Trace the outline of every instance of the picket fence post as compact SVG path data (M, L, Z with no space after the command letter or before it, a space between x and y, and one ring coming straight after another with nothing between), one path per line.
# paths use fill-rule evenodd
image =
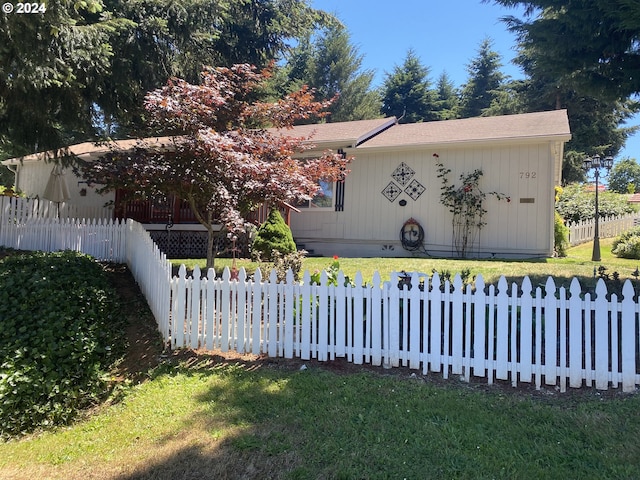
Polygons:
M577 279L573 278L570 285L569 314L569 335L570 339L569 348L569 386L573 388L577 388L582 386L582 359L583 349L582 347L584 339L582 324L583 324L583 311L584 313L583 303L580 297L581 293L581 288Z
M372 279L371 292L371 312L370 316L371 320L371 364L378 367L382 364L383 350L383 331L384 325L383 320L385 316L382 298L384 294L384 289L379 272L375 271Z

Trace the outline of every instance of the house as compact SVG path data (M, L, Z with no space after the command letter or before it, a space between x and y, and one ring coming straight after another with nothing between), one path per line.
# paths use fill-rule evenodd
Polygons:
M485 224L470 246L469 255L484 257L544 257L553 255L554 186L560 184L564 144L571 138L566 110L556 110L547 112L399 125L395 118L296 126L284 134L295 136L313 136L314 148L304 153L302 160L316 156L324 150L331 149L354 157L345 181L332 184L321 182L322 193L312 200L295 206L295 213L290 214L290 225L297 243L306 249L322 255L389 257L420 255L447 256L454 254L452 215L440 200L442 179L438 177L437 160L452 172L447 176L454 185L459 184L459 176L477 169L483 172L478 185L485 192L499 192L510 198L508 202L488 195L482 204L487 213L482 220ZM16 187L30 196L43 196L52 168L45 153L2 162L16 174ZM160 205L143 205L146 215L141 221L151 230L167 232L167 212L172 212L173 231L194 232L201 230L181 204L174 201ZM133 212L122 208L115 195L102 196L67 169L65 174L71 195L66 203L99 209L109 200L117 203L112 215L133 216ZM88 143L69 147L72 153L84 159L90 159L109 151L109 147ZM133 148L135 141L118 141L118 148ZM154 139L161 149L169 139Z
M484 192L500 192L511 198L511 202L501 201L489 195L485 200L485 224L470 249L470 254L485 257L547 257L553 254L554 185L560 185L564 144L571 138L566 110L537 113L410 124L396 124L344 141L342 145L331 142L332 146L354 156L349 177L330 194L332 200L292 216L291 227L297 242L318 254L348 256L409 256L417 254L449 257L453 252L453 216L441 202L442 179L438 177L436 159L452 171L448 177L455 186L460 175L478 168L484 172L479 184ZM401 240L402 229L417 229L423 232L423 240L419 249L406 249ZM320 151L325 145L319 135L313 139Z

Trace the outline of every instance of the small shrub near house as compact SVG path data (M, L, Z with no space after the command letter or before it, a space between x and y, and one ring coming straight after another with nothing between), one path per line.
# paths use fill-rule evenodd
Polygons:
M556 210L554 218L554 250L555 254L559 257L567 257L567 249L569 246L569 227L566 226L563 219Z
M272 256L273 268L276 272L278 282L279 281L286 281L286 277L289 270L291 270L295 281L299 280L301 270L302 270L304 258L306 257L307 252L304 250L299 250L283 255L276 251L273 252Z
M37 428L67 423L77 415L78 411L98 401L108 391L107 371L122 354L125 346L122 315L118 315L118 303L116 295L100 265L87 256L71 252L50 254L38 253L11 255L0 262L0 438L31 431Z
M271 260L275 251L283 255L295 252L297 249L290 229L277 209L272 209L266 221L258 228L252 247L252 255L256 258L264 260Z
M612 242L612 253L618 257L630 259L640 259L640 227L635 227L623 233Z

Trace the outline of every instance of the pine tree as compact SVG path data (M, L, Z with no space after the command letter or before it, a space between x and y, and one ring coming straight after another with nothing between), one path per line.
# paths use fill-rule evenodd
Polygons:
M271 260L275 251L283 255L297 251L297 248L291 230L284 220L278 209L275 208L271 210L267 219L258 229L252 245L252 253L259 254L262 260Z
M112 136L119 137L134 135L144 128L144 97L146 92L164 85L169 78L175 76L197 84L204 65L231 65L239 59L263 67L281 56L293 41L314 29L334 21L332 16L310 7L306 0L236 0L148 0L131 2L122 0L94 0L63 2L55 0L47 3L45 13L26 15L0 14L0 156L15 156L45 150L62 148L70 144Z
M404 124L441 119L438 113L436 93L431 88L431 83L429 79L429 68L423 65L412 49L409 49L402 65L394 67L393 73L387 73L382 88L382 111L385 116L391 116L402 117Z
M459 105L459 96L456 88L452 81L446 72L443 72L438 79L436 86L436 110L438 111L439 119L444 120L454 119L458 117Z
M518 35L521 45L538 49L543 54L536 59L539 68L550 76L565 83L571 81L572 87L588 95L603 98L623 100L632 95L640 92L640 15L637 0L600 0L578 1L538 0L495 0L505 6L525 6L525 19L521 20L512 16L504 18L511 30Z
M469 77L462 89L461 100L461 116L464 118L477 117L483 115L497 96L505 78L500 70L501 66L501 59L499 54L492 49L493 43L490 39L486 39L481 42L477 55L470 63L467 67Z
M332 24L312 40L303 41L289 59L288 66L289 81L292 86L308 85L316 90L316 100L325 100L336 98L329 110L330 114L325 120L329 122L337 122L375 118L380 116L380 101L376 92L371 89L374 73L369 70L362 70L363 57L355 46L351 45L349 33L341 24Z
M612 99L608 96L596 96L592 94L593 90L584 88L580 83L576 83L574 79L557 77L545 69L543 60L546 56L546 52L531 44L524 42L519 45L518 55L515 61L522 69L526 76L521 92L520 101L526 111L542 111L562 108L567 110L573 138L566 144L562 175L564 183L579 182L584 181L585 177L582 167L582 161L586 155L600 154L616 156L623 146L627 138L635 132L638 128L623 126L624 122L633 115L635 102Z

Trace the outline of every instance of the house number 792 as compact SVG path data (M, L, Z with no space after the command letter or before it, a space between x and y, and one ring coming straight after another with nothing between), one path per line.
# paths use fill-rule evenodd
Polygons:
M537 172L535 171L520 171L519 174L520 179L535 179L537 176Z

